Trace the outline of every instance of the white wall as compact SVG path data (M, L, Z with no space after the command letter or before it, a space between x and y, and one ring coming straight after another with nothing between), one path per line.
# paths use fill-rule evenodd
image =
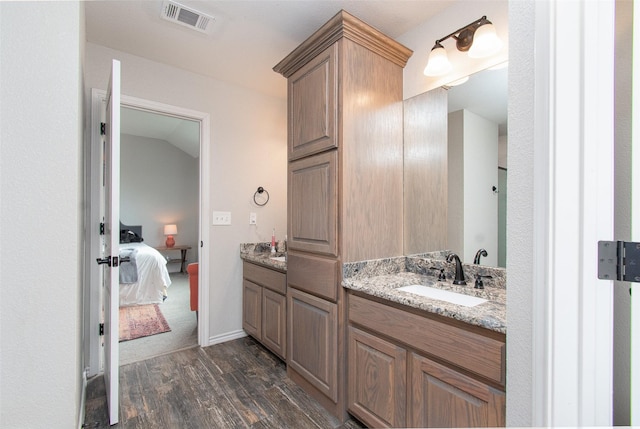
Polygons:
M493 186L498 186L498 125L470 111L464 110L464 167L465 171L464 180L464 261L468 262L473 261L475 254L479 249L484 248L488 253L487 257L482 257L482 264L489 266L498 266L497 254L498 250L498 195L491 190Z
M242 334L241 325L241 281L242 265L239 256L239 243L245 242L269 241L274 226L280 239L286 230L286 173L287 169L286 146L286 100L261 95L246 89L94 44L87 43L85 87L105 89L111 60L118 59L122 64L122 94L202 112L209 112L211 121L211 146L209 163L211 175L210 189L211 210L232 211L232 226L211 226L210 237L202 237L210 249L210 278L204 281L210 285L210 341L214 342ZM253 202L253 196L259 185L270 193L270 201L265 207L257 207ZM256 212L258 217L257 227L248 225L250 211Z
M0 104L0 238L0 426L10 428L77 427L82 411L80 405L82 394L81 329L82 311L81 264L82 236L81 120L82 44L84 39L82 5L76 2L0 2L1 77Z
M508 187L509 211L507 221L507 255L508 273L507 316L509 323L507 354L507 426L534 426L534 406L541 406L545 398L534 397L534 381L533 369L544 364L537 356L533 346L534 330L534 310L532 304L535 283L534 276L534 200L534 124L535 88L534 84L535 54L534 36L535 20L535 1L519 1L510 3L509 14L510 41L509 84L509 140L511 144L509 154Z
M449 249L457 253L463 261L471 264L477 251L483 247L489 255L481 260L484 265L497 266L498 240L498 194L493 193L492 186L498 186L498 173L497 169L498 153L498 125L470 111L465 109L448 114L448 225Z
M142 225L144 242L152 247L165 246L166 237L163 232L164 224L176 224L179 232L175 237L176 244L188 245L193 248L186 253L188 262L198 261L199 223L199 159L191 156L166 141L124 134L121 137L121 161L120 218L123 223L129 225ZM172 272L179 271L179 264L171 264L167 267ZM174 258L179 256L178 250L166 254Z

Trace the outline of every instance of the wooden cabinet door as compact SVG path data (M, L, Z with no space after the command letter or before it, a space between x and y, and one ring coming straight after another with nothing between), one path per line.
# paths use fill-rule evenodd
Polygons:
M325 152L289 163L288 218L288 249L305 251L314 253L337 256L337 150Z
M337 132L337 49L337 43L329 47L291 76L288 80L289 136L289 160L296 159L336 147L338 143Z
M413 427L496 427L505 426L505 394L480 382L422 356L412 353L411 358L410 420L409 425Z
M268 348L283 359L286 359L286 297L268 289L264 288L262 298L262 343Z
M261 315L262 307L262 287L247 280L243 280L243 329L250 335L259 340L262 338L262 319Z
M338 393L337 378L337 305L327 301L289 287L287 291L288 309L288 322L287 326L288 344L287 364L332 401L336 402Z
M370 427L406 427L406 350L400 347L353 327L349 327L348 336L348 410Z

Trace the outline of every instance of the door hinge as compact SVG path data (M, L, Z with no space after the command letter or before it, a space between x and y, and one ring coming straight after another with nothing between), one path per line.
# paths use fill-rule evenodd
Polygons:
M100 223L99 228L99 235L104 235L105 233L105 223Z
M100 135L106 135L106 123L102 122L100 124Z
M616 280L632 282L640 282L640 242L608 241L598 241L598 278L608 280Z
M104 335L104 323L100 323L99 326L99 335L102 336Z

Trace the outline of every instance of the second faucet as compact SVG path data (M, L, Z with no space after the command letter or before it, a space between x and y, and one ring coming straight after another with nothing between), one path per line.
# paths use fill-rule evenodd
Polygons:
M459 285L465 285L467 284L465 280L462 264L459 257L454 253L452 253L447 256L447 262L455 262L456 266L455 267L455 276L452 284Z

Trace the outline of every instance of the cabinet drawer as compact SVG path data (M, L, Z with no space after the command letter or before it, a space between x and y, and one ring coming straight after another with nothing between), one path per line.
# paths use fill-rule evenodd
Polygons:
M289 286L293 287L330 300L334 302L337 300L338 282L338 261L307 255L303 255L289 252L287 266L287 279Z
M348 316L350 321L395 339L420 352L434 356L505 386L505 370L504 366L505 342L451 325L357 296L349 294L349 300Z
M250 263L244 262L243 265L243 277L248 280L256 284L260 285L277 292L283 295L286 294L286 274Z

